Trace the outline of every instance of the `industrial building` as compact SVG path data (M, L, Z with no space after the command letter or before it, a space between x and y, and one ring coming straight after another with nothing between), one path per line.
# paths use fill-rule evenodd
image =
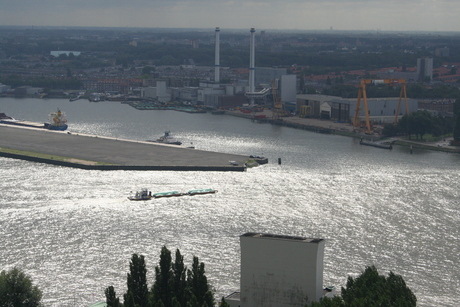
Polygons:
M232 307L302 307L314 301L319 301L324 294L323 289L323 266L325 239L320 239L259 233L246 233L240 236L241 260L240 291L233 293L225 298L226 302Z
M214 81L204 81L200 82L198 87L170 87L163 96L165 100L169 94L170 100L192 103L214 108L231 108L249 103L250 104L264 104L269 101L272 93L272 85L276 88L277 93L283 103L290 104L295 106L296 99L297 79L296 75L287 75L287 68L255 67L255 29L251 27L250 34L250 51L249 76L247 80L238 80L238 82L231 84L224 84L220 83L220 48L219 44L220 40L220 28L216 26L215 33L215 52ZM144 90L144 97L148 97L158 99L155 88Z
M355 115L357 100L356 98L349 99L336 96L332 96L312 94L297 95L297 111L300 117L311 117L315 118L328 119L336 121L350 122ZM395 116L399 101L399 97L391 97L387 98L367 98L369 110L369 117L372 121L382 123L392 123ZM418 110L418 102L414 99L407 99L409 114ZM399 115L406 115L406 108L401 105ZM364 109L360 109L359 116L364 117ZM406 104L403 98L402 104Z
M166 102L170 101L171 97L171 94L167 92L166 81L156 81L156 86L143 87L141 90L141 97L144 98L148 98L155 99L160 102Z

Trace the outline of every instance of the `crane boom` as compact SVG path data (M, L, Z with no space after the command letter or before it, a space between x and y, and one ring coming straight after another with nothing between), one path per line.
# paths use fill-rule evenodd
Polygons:
M359 114L361 110L361 98L363 101L364 108L366 127L366 133L371 133L371 127L369 115L369 111L366 90L366 84L395 84L393 85L401 84L401 89L394 121L394 124L397 124L400 107L403 96L405 100L406 110L406 114L409 114L409 110L407 98L406 83L406 79L361 79L359 89L356 107L355 112L355 116L353 119L353 124L356 129L360 129L360 123Z

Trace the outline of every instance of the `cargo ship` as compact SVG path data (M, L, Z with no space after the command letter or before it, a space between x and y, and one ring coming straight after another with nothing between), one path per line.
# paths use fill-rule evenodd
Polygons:
M67 129L68 128L67 121L65 114L58 108L56 112L53 112L49 114L50 119L49 123L44 123L44 128L51 130L58 130L63 131Z

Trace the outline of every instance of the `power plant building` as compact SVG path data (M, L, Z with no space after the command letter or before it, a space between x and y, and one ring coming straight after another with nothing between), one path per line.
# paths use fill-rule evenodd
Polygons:
M325 240L310 238L257 233L247 233L240 236L241 256L241 270L240 291L225 298L231 307L302 307L314 301L319 301L324 294L323 289L323 265Z

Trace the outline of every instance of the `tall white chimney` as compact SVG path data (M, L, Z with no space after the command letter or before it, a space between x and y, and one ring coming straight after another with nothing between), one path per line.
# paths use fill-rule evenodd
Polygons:
M215 29L215 74L214 81L217 83L221 82L220 81L220 29L221 28L217 27Z
M250 33L251 33L250 40L250 58L249 77L249 92L254 94L255 90L255 28L251 28ZM251 105L255 104L254 103L254 98L251 98Z

